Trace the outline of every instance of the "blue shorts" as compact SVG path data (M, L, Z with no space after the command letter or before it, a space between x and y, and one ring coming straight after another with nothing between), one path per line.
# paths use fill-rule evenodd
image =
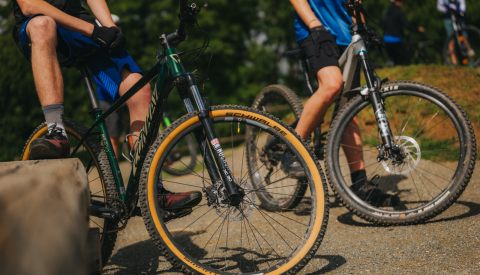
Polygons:
M81 34L63 29L57 25L57 35L58 39L57 54L59 61L62 62L69 60L73 56L95 49L100 49L85 62L87 66L94 76L102 83L112 100L116 98L121 78L120 72L124 66L132 73L142 73L141 69L136 64L126 50L122 50L117 56L110 56L101 49L100 46L87 37ZM23 25L20 34L21 50L24 56L31 61L31 43L26 32L27 23L34 17L42 14L38 14L28 19Z

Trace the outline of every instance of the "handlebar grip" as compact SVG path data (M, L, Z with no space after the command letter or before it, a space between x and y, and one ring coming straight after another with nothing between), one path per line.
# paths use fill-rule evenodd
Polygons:
M187 8L187 0L180 0L180 10Z
M181 19L179 27L177 31L180 36L182 37L186 36L186 25L184 21L182 20ZM187 9L187 0L180 0L180 13L182 13L182 9L183 10Z

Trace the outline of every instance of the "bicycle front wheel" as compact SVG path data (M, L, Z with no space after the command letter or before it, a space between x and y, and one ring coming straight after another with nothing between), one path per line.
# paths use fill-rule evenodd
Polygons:
M370 101L358 96L351 100L340 112L331 128L327 139L326 164L327 177L334 191L348 208L354 213L365 220L380 224L405 224L425 221L443 212L460 196L467 185L474 169L476 154L476 143L474 131L468 118L457 102L437 88L418 82L401 81L387 83L382 86L381 95L395 142L400 148L400 155L383 157L382 141ZM372 189L368 189L370 193L360 195L358 185L353 186L350 167L362 163L367 177L363 179L355 179L361 184L371 184ZM349 134L346 127L359 129L360 136ZM398 202L393 203L392 197Z
M442 52L443 52L443 56L444 64L450 66L460 65L461 66L470 66L476 68L480 66L480 30L473 26L467 26L462 29L457 43L454 33L449 36L444 44ZM453 44L453 55L450 50L452 49Z
M93 137L89 137L83 143L72 157L80 160L85 167L89 183L91 199L93 203L101 204L107 207L114 204L114 202L104 197L113 197L118 198L116 187L106 153L102 148L99 142ZM105 266L112 254L115 244L117 236L116 227L117 223L115 221L92 216L90 216L90 228L98 227L100 231L100 242L101 248L102 266ZM65 117L65 127L72 151L77 146L82 136L86 133L88 129L80 123ZM33 132L27 141L22 153L21 159L26 162L29 158L29 150L31 142L35 139L42 138L47 134L48 130L46 123L43 123Z
M233 174L235 183L241 190L243 198L238 206L233 206L226 197L222 182L212 182L209 177L202 156L198 161L203 166L181 178L173 178L162 175L161 170L165 159L173 148L187 136L192 136L195 131L204 132L196 112L188 114L176 121L162 133L149 150L141 173L140 186L140 203L146 227L151 237L159 249L175 268L187 274L199 273L208 274L238 274L242 273L257 274L271 274L294 273L304 267L313 256L318 248L324 235L328 218L328 208L322 170L310 149L293 131L277 119L260 111L245 107L231 106L211 106L210 117L219 140L222 146L225 159ZM279 150L289 149L300 164L305 174L306 195L295 209L280 212L266 212L258 206L257 194L265 190L255 188L249 177L245 152L248 141L244 140L246 131L255 131L257 138L251 145L260 148L272 137L279 140ZM177 193L189 191L198 191L202 193L202 200L197 206L187 209L160 208L158 201L158 186L159 182L168 190ZM279 164L274 169L273 173L283 173ZM173 219L169 219L172 213L179 213Z

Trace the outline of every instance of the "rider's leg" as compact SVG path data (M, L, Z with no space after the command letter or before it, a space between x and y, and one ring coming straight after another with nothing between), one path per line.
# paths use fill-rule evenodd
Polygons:
M63 80L59 64L57 58L56 48L57 44L57 27L55 22L52 18L45 16L37 16L30 20L26 28L27 34L31 42L31 60L34 79L38 95L42 106L63 103Z
M334 102L341 90L343 85L343 79L339 67L329 66L318 71L317 76L319 87L317 91L311 96L305 105L300 119L296 128L297 133L305 140L309 139L313 131L320 123L323 119L330 105Z
M457 65L458 64L455 52L455 41L453 40L451 40L448 45L449 50L452 62L453 65Z
M338 96L343 86L343 80L340 68L331 66L332 67L326 67L317 72L317 77L319 84L319 88L306 103L300 119L296 128L297 133L305 140L308 140L314 130L320 123L323 119L328 109ZM357 118L355 118L347 128L342 140L343 147L349 166L351 173L364 169L365 167L363 160L363 153L360 132Z
M139 135L141 129L143 128L152 96L150 85L146 85L131 98L127 102L130 115L130 127L132 134ZM158 184L159 191L158 192L159 196L158 197L159 207L165 209L169 209L174 211L178 209L192 208L200 203L202 199L202 194L198 191L192 191L181 193L172 193L166 190L160 181ZM119 92L120 96L124 95L142 76L138 73L131 73L128 69L124 68L121 71L121 76L122 80L119 86ZM135 144L136 137L133 137L132 143Z
M151 90L150 85L147 85L144 87L131 98L127 102L130 115L130 129L131 133L138 136L145 123L145 119L147 115L149 106L151 101ZM120 72L122 80L119 86L119 95L122 96L137 82L141 79L142 75L138 73L132 73L124 67ZM132 143L134 144L137 138L133 137Z
M26 33L31 43L31 59L33 74L37 92L45 115L49 130L49 134L44 138L33 140L30 146L29 159L65 158L69 156L69 143L65 136L65 132L63 118L63 80L59 64L57 59L56 48L58 42L57 37L57 27L55 22L52 18L45 16L38 16L31 19L28 23L26 29Z

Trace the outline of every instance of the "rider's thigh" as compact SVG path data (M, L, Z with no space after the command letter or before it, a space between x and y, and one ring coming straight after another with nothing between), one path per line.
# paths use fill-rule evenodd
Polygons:
M151 99L151 89L149 84L147 84L130 99L126 102L130 109L131 108L139 107L148 109ZM122 79L119 86L119 95L122 96L136 83L142 78L142 75L138 73L133 73L125 67L120 72Z
M33 44L51 44L56 45L57 41L57 26L55 21L51 17L45 16L36 16L29 21L26 28L27 34Z
M328 97L329 101L334 101L340 92L342 88L343 84L343 78L339 67L334 66L330 66L324 68L317 72L317 78L319 83L319 87L318 92L321 92L322 96Z

